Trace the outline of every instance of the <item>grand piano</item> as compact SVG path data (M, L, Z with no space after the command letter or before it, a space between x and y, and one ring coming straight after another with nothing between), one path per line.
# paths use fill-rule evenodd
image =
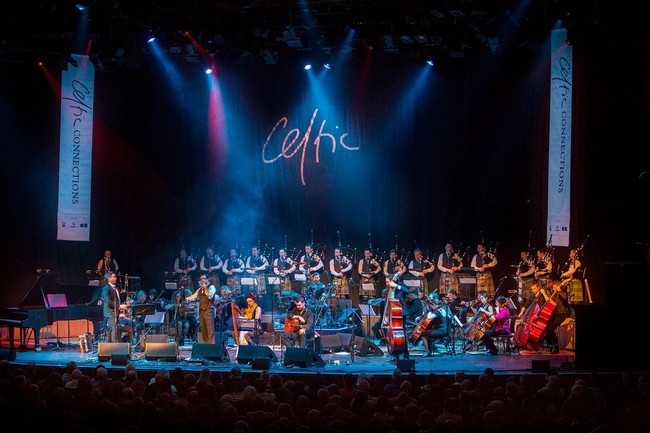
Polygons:
M92 322L96 333L100 328L100 324L103 320L102 306L96 304L101 294L101 287L93 286L62 284L57 281L58 273L40 273L37 277L35 282L16 307L10 307L0 308L0 326L7 326L9 330L9 342L12 350L14 347L14 328L20 328L20 334L19 349L26 349L31 330L34 336L34 348L40 349L40 329L57 321L67 321L81 319L86 319Z

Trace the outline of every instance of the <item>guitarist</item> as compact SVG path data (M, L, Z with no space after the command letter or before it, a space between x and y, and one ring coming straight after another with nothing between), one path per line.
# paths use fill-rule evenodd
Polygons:
M313 313L310 309L306 308L305 298L302 296L295 298L293 307L287 313L285 320L284 334L281 339L282 343L285 347L293 347L297 346L302 348L306 347L308 339L313 335Z

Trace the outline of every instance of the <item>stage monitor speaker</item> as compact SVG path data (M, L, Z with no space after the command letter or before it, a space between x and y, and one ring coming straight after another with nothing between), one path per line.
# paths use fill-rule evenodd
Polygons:
M536 373L548 373L550 368L550 360L532 360L531 363L531 372Z
M145 347L145 359L148 360L171 361L178 361L178 347L176 343L147 343Z
M321 357L314 350L307 348L287 347L284 357L284 366L297 366L303 368L307 368L311 367L315 364L318 368L324 367L325 363Z
M16 353L15 349L11 348L0 348L0 360L14 361L16 358Z
M409 359L397 359L396 363L396 367L399 368L402 373L411 372L415 372L415 360Z
M355 339L355 350L358 351L359 355L364 357L367 356L384 356L384 353L382 349L367 338L356 336Z
M125 354L119 354L113 353L110 358L111 360L111 364L114 366L125 366L127 365L130 358L129 355Z
M128 343L103 343L99 342L98 345L98 362L106 362L110 360L113 354L131 356L131 345Z
M251 362L251 368L254 370L270 370L271 366L271 360L269 359L253 359Z
M277 363L278 359L272 349L266 346L244 345L240 345L238 349L237 362L241 364L250 364L253 360L268 359L272 363Z
M191 359L201 359L219 362L231 361L227 350L224 344L209 344L195 343L192 347Z
M336 334L324 334L319 337L320 343L321 352L339 352L343 350L344 345L342 342L341 335L348 339L349 339L351 334L344 334L338 333Z

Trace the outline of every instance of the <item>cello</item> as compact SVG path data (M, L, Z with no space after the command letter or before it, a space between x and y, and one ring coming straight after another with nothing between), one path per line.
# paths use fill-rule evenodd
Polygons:
M403 313L402 305L399 299L393 297L394 289L398 284L391 281L387 281L389 291L384 312L384 321L386 324L386 330L385 334L387 343L388 352L392 355L396 356L406 351L406 342L404 326Z

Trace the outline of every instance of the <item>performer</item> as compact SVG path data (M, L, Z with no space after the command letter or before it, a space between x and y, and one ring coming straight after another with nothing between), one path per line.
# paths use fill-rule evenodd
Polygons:
M117 279L115 272L108 272L103 276L106 283L103 287L101 297L103 313L106 323L107 342L119 342L120 331L118 324L118 319L120 304L119 292L116 285Z
M334 248L334 258L331 259L329 263L329 271L333 278L333 282L336 286L336 296L342 298L349 298L350 293L349 292L348 279L349 273L353 267L352 261L344 255L340 247Z
M534 275L535 279L540 283L542 287L546 286L548 283L552 269L552 263L551 256L544 248L539 248L536 252L535 268Z
M313 312L309 309L306 306L304 297L297 297L294 301L294 307L289 310L285 319L285 331L281 339L282 343L285 347L306 347L308 341L313 335Z
M559 353L558 337L555 331L570 315L569 295L566 290L567 289L567 285L557 281L555 282L550 282L553 291L554 299L557 304L549 321L546 328L546 334L545 341L550 348L550 353L555 354Z
M281 247L278 251L278 257L273 262L273 272L280 277L281 287L285 290L292 290L292 279L293 273L296 269L296 264L291 258L287 256L286 249Z
M379 319L373 324L371 328L373 333L375 337L379 342L379 346L386 346L387 342L385 336L382 331L383 326L384 315L384 311L386 307L386 301L388 293L388 288L382 290L381 295L381 300L378 307L379 311ZM393 279L388 279L389 283Z
M269 263L265 256L260 253L257 247L253 246L251 249L251 254L246 261L246 276L254 279L255 283L253 287L248 287L249 292L254 292L258 295L262 295L266 293L266 283L264 274L269 267Z
M139 342L145 327L144 318L144 314L139 314L135 315L132 315L132 321L134 333L134 342L137 343ZM136 299L132 302L132 306L144 305L148 304L148 296L146 290L139 290L136 295Z
M374 297L377 283L377 277L381 270L381 267L375 258L373 258L371 249L367 248L364 251L364 258L358 263L357 270L361 280L361 297L370 298ZM372 285L372 290L363 287L368 284Z
M252 329L241 329L241 325L238 326L239 332L239 345L252 345L257 344L259 336L263 333L261 324L262 308L256 303L255 294L249 293L246 297L246 307L238 310L237 318L240 319L254 320Z
M428 295L429 293L428 280L427 275L433 273L435 270L435 264L423 258L422 250L418 249L414 249L414 258L409 264L408 270L410 274L420 281L420 287L424 288L424 293Z
M196 336L198 331L199 326L199 322L197 317L199 301L189 301L188 299L193 293L192 289L187 288L183 290L183 295L187 309L187 313L186 317L189 324L189 329L186 338L196 340Z
M101 284L104 285L107 283L104 279L105 274L112 272L117 274L119 270L119 266L116 260L112 257L112 253L110 249L105 249L103 258L99 260L96 270L98 276L102 279Z
M406 267L404 263L397 257L397 252L395 249L391 249L389 253L389 258L384 262L383 271L384 275L390 279L396 282L401 281L402 277L406 272Z
M216 288L212 285L209 282L206 274L201 274L199 281L200 281L200 286L193 294L186 298L186 301L190 302L198 300L199 322L202 338L204 344L214 344L215 342L214 312L212 302L212 300L216 292Z
M469 305L469 301L461 298L458 293L455 289L450 289L445 296L448 300L448 306L452 315L456 315L461 324L465 324L467 321L467 314Z
M490 329L486 330L481 340L483 341L487 350L490 355L498 355L498 350L493 341L494 337L505 336L510 336L511 332L510 327L510 312L508 308L508 302L507 298L503 296L499 296L496 300L496 305L494 309L495 313L494 312L495 321Z
M535 264L528 251L520 251L520 261L517 266L516 275L518 290L518 304L520 307L534 298L532 291L532 286L535 281L534 277L535 269Z
M425 317L420 318L420 320L426 320L429 324L422 333L421 337L425 351L425 357L431 357L434 351L438 350L433 342L447 336L449 332L447 325L449 320L448 319L449 310L443 306L442 306L439 298L436 293L432 293L426 302L427 308L428 311L424 312Z
M195 286L193 281L192 274L197 268L196 261L190 256L188 256L185 249L181 249L179 252L179 256L175 259L174 264L174 270L178 278L178 283L179 287L185 288L189 288L193 290Z
M316 313L316 317L314 320L314 325L318 324L329 323L331 316L330 306L334 308L336 301L333 291L332 285L329 286L332 290L328 290L328 286L323 283L321 281L319 273L315 272L311 274L311 283L306 287L305 296L309 301L310 299L315 307L314 315Z
M220 287L220 283L219 272L222 269L223 263L220 256L214 253L213 246L207 246L205 250L205 254L201 257L199 265L200 270L208 275L211 284L216 287Z
M240 293L240 278L245 269L245 264L243 260L239 258L236 249L229 249L229 258L224 261L222 268L223 273L227 276L227 285L236 296Z
M560 277L562 284L566 286L569 297L570 304L574 304L578 302L583 302L584 298L582 282L578 277L582 269L582 264L579 257L578 251L575 249L571 249L569 253L569 259L564 264L561 269L561 273Z
M307 244L305 247L305 254L301 256L300 261L299 269L304 275L309 275L313 272L317 272L320 274L324 266L322 258L317 255L313 250L312 244Z
M437 266L440 272L440 278L439 287L440 293L445 293L450 289L459 290L459 277L454 273L461 269L463 265L461 257L456 252L455 254L453 246L450 242L445 245L445 251L439 255L437 262Z
M496 256L491 252L487 252L484 243L477 243L477 253L473 256L470 266L476 271L477 285L477 290L479 291L483 290L487 293L489 297L493 297L495 293L495 288L492 274L492 270L498 263Z
M183 305L183 293L179 290L177 290L172 293L171 301L167 304L165 308L168 314L169 324L170 329L176 329L176 341L179 346L183 346L190 327L188 316L189 311L186 305Z
M478 293L477 299L472 303L471 308L474 314L467 322L464 327L468 333L480 326L479 320L484 320L490 317L494 314L494 308L490 300L490 298L486 290L480 290ZM472 345L470 341L468 341L465 347L466 351L468 349L468 345Z
M232 310L230 307L231 302L234 302L235 300L229 287L223 284L220 288L220 292L213 297L213 302L215 309L215 332L225 332L229 329L232 329Z

